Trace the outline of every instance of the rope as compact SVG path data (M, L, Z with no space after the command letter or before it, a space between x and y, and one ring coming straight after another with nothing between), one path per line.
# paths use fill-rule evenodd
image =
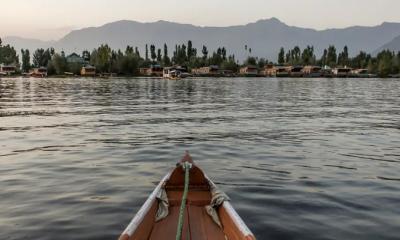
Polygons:
M178 224L177 229L176 240L181 240L183 227L184 221L184 211L186 207L187 195L188 195L189 187L189 171L191 167L191 164L187 162L184 162L183 167L185 171L185 177L184 190L181 203L179 215Z

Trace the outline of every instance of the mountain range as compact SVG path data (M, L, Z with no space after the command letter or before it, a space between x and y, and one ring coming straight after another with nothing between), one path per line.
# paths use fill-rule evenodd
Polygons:
M383 50L390 50L395 52L399 52L400 50L400 36L398 36L392 40L373 52L374 56Z
M112 49L125 49L127 45L138 46L143 55L145 44L155 44L157 48L162 48L165 42L169 47L169 54L172 55L175 44L185 44L189 40L193 40L193 45L199 49L199 54L202 46L206 45L211 52L218 48L223 46L227 48L229 54L234 54L239 59L243 59L249 55L244 46L252 48L252 56L265 57L271 60L276 60L280 47L287 49L292 48L297 45L303 48L309 45L313 45L317 56L321 55L324 49L331 45L335 45L339 53L346 44L349 48L349 53L354 56L360 51L365 51L369 53L374 53L378 50L387 48L395 50L400 50L400 23L393 23L385 22L376 26L353 26L348 28L319 30L290 26L275 18L271 18L243 25L224 27L205 27L162 21L147 23L125 20L109 23L99 27L91 27L73 31L57 41L44 41L14 37L4 37L2 42L12 44L16 49L27 48L32 51L38 48L54 47L58 51L63 50L67 53L75 52L79 53L86 49L91 50L103 43L108 43Z

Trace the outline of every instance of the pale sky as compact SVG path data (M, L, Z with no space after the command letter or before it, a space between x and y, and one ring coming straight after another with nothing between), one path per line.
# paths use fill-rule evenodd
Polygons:
M245 24L259 20L275 17L290 25L319 29L347 27L353 25L362 25L369 26L378 25L385 21L392 22L400 22L400 0L11 0L7 1L1 0L0 21L0 36L18 36L36 38L44 40L57 40L73 29L78 29L93 26L100 26L106 23L119 20L133 20L143 22L150 22L162 20L205 26L224 26Z

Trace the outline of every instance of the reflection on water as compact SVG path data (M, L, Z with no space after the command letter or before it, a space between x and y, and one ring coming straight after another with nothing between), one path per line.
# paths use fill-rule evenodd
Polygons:
M183 154L184 150L190 150L194 158L231 198L234 206L259 239L398 239L400 234L400 90L400 81L396 79L385 80L379 79L209 79L173 81L152 79L0 79L0 231L3 239L115 239L140 207L157 183Z

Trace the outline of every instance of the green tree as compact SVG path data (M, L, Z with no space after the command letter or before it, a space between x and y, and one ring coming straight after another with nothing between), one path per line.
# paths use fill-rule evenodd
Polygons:
M84 50L82 53L82 57L85 61L90 62L90 59L91 55L89 51L88 50Z
M258 61L257 66L258 64L258 68L262 69L263 67L264 69L265 65L269 62L264 58L260 58Z
M316 61L316 57L314 53L314 47L312 46L307 46L303 51L301 58L301 61L303 65L314 65Z
M390 51L388 50L384 50L386 51L383 51L377 55L378 65L378 72L381 77L388 77L392 72L393 74L393 58L394 54Z
M0 63L2 63L3 56L2 53L2 40L0 37Z
M285 51L283 47L282 46L279 52L278 59L278 64L283 65L285 62Z
M338 65L341 66L348 66L350 64L349 59L348 47L346 45L341 53L339 53L338 58Z
M248 57L246 61L245 60L245 65L251 65L256 66L257 64L257 59L254 57Z
M120 56L118 59L118 73L125 75L136 75L138 72L139 60L140 60L138 56L135 54L129 54L131 55Z
M168 55L168 48L167 44L164 44L164 48L163 61L163 65L165 66L169 66L171 63L171 61Z
M222 54L222 50L223 49L219 48L218 47L217 52L213 52L213 53L209 60L209 64L214 65L220 65L223 61Z
M291 52L292 54L291 59L291 61L292 59L291 64L296 65L300 64L301 62L300 57L301 59L301 48L300 50L299 46L295 46Z
M376 59L370 59L368 63L368 67L367 67L369 72L372 73L377 73L378 69L377 68Z
M367 68L371 58L371 55L366 53L366 52L361 51L359 54L350 60L349 61L349 65L353 68Z
M33 55L33 65L36 67L47 67L48 64L52 57L52 53L54 53L54 49L49 49L43 50L45 49L41 48L35 51Z
M328 50L326 49L325 48L322 56L319 62L321 66L326 66L328 64L327 60Z
M55 73L59 75L64 74L64 72L65 72L69 71L67 62L65 56L65 54L61 54L55 53L57 54L54 54L51 60L51 64L53 68L54 66ZM71 72L73 72L72 70Z
M4 46L1 46L0 49L0 63L2 63L6 65L15 65L18 67L17 65L19 65L19 56L18 56L16 51L13 47L8 44Z
M30 52L27 48L26 50L22 49L21 50L22 66L22 71L25 72L29 72L30 68L31 68L30 59Z
M207 47L203 45L202 52L203 56L203 60L206 60L208 57L208 51Z
M149 60L149 55L148 46L146 43L145 48L145 60Z
M128 45L126 48L125 53L125 55L133 55L134 53L134 48L133 47Z
M397 54L396 58L397 60L397 65L396 63L397 69L396 73L399 74L400 72L400 50Z
M157 62L161 64L162 60L162 58L161 49L158 49L157 52Z
M111 63L112 57L111 55L112 51L110 47L107 44L103 45L102 43L102 45L93 51L91 55L91 64L96 67L97 70L103 73L106 72L110 72L111 68Z
M135 46L135 53L138 58L140 58L140 53L137 46L136 48Z
M193 50L192 41L190 40L188 41L187 54L187 58L190 60L193 55Z
M337 55L335 46L331 45L331 47L330 45L327 51L327 64L325 64L331 67L335 67L337 62Z
M185 44L182 44L182 45L179 52L178 57L179 60L178 61L179 64L182 64L186 62L187 60L187 48Z
M233 55L231 56L229 56L226 61L222 62L221 65L221 69L228 70L235 72L237 72L239 68L239 67L235 60L235 56Z
M227 52L225 46L224 48L223 46L221 50L222 59L224 62L227 58L226 59Z
M157 57L156 50L156 49L155 45L151 45L150 48L150 53L152 61L154 62Z

